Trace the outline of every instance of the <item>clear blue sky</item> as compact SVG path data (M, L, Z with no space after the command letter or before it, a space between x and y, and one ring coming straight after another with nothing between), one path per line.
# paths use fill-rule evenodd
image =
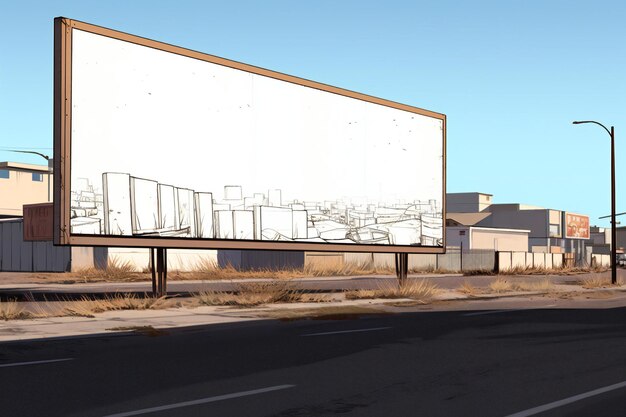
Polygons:
M592 119L616 127L617 179L617 212L626 211L626 3L618 1L380 1L129 1L3 1L0 47L0 161L43 162L41 158L6 152L6 148L26 148L52 154L53 17L63 16L111 28L446 114L448 118L448 192L480 191L493 194L495 203L517 202L589 214L592 224L609 225L596 217L610 213L609 135L597 125L572 126L571 120Z

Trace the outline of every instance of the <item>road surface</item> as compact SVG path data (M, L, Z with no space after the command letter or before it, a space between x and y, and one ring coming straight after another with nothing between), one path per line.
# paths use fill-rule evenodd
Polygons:
M205 326L121 336L101 336L83 339L71 338L56 341L0 344L0 413L4 416L281 416L532 416L626 416L626 308L596 309L556 309L547 305L545 309L430 312L337 317L333 320L263 321L236 324Z

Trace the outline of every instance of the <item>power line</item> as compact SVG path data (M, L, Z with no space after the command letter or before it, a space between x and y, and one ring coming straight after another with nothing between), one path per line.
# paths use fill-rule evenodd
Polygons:
M626 212L622 212L620 213L616 213L615 216L623 215L626 214ZM611 217L611 215L608 215L604 216L598 218L600 219L607 218Z

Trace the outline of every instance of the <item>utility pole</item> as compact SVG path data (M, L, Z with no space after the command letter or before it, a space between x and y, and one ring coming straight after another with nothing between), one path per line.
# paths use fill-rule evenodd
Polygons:
M609 131L607 127L600 123L595 121L574 121L573 124L581 124L592 123L600 126L606 130L610 137L611 141L611 282L614 286L617 282L617 266L616 262L617 252L616 229L617 225L616 218L616 197L615 174L615 163L614 128L612 125Z

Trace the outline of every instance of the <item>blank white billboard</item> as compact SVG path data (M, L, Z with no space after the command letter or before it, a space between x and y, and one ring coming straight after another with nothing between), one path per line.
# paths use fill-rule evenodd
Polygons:
M155 238L166 237L172 246L186 246L180 240L193 240L192 247L212 247L271 248L271 242L293 243L280 249L301 249L310 247L315 250L360 250L377 251L379 247L398 246L398 251L415 252L443 246L445 179L445 116L152 41L74 21L63 20L70 28L70 48L60 60L67 63L70 87L60 88L70 99L71 128L56 135L57 148L67 151L69 166L58 166L69 171L71 193L80 194L86 186L104 202L104 213L91 213L91 217L105 219L101 234L89 234L89 239L126 237L145 238L145 246L153 246ZM80 216L70 216L70 224L85 220ZM132 239L132 246L142 245L143 240ZM65 244L81 234L72 233Z

